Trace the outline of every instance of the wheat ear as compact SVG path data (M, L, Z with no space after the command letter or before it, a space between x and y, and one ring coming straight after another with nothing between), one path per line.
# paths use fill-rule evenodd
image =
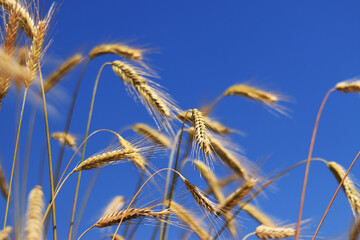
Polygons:
M0 166L0 187L2 194L5 198L6 199L8 195L9 189L8 183L7 183L3 169L1 165Z
M158 131L145 124L140 123L132 126L132 129L139 134L142 135L153 142L160 146L168 148L171 148L171 144L172 145L170 140L166 135L162 134Z
M77 143L76 144L76 139L72 134L63 132L55 132L51 134L51 138L52 138L58 141L63 144L65 144L71 147L76 147Z
M143 57L143 53L145 50L137 48L133 48L129 46L120 44L104 44L95 47L90 51L89 55L90 59L93 59L99 56L109 54L114 54L119 56L125 58L132 60L141 60Z
M6 228L0 231L0 240L8 240L10 239L10 235L12 231L12 227L11 226L7 226Z
M201 112L196 109L192 109L192 116L194 120L194 129L195 127L194 134L194 138L197 143L202 151L204 155L209 156L211 153L211 144L209 139L209 135L205 125L203 116Z
M114 212L119 212L122 207L124 203L124 197L122 196L115 196L112 200L106 207L104 211L103 216L110 214Z
M0 50L0 65L1 73L4 75L14 79L19 84L24 82L24 80L29 79L30 75L25 67L22 66L15 62L12 57L7 54L1 49ZM1 87L3 89L7 87ZM0 82L0 84L4 84L2 83Z
M237 84L239 85L234 85L229 88L224 92L223 96L225 96L236 95L245 97L262 102L267 103L273 103L278 101L281 99L276 95L259 89L243 84Z
M198 221L185 209L175 202L171 200L170 211L172 212L183 222L198 235L199 238L203 240L208 240L211 238L208 234L205 229L204 229L199 225L199 221ZM168 200L163 203L167 206L170 202Z
M82 62L83 58L81 54L76 54L70 58L63 63L59 68L48 77L44 84L44 89L45 93L46 93L52 89L66 74Z
M291 228L277 227L271 227L263 225L262 225L258 227L257 227L255 232L256 236L260 239L278 239L291 237L295 236L295 229Z
M26 228L25 226L26 235L25 239L28 240L36 240L41 239L41 227L42 213L44 204L43 199L43 192L41 186L36 186L30 193L28 199L28 207L26 215Z
M353 183L353 182L349 176L347 176L343 183L342 188L343 189L352 209L354 216L360 214L360 195ZM339 183L343 178L344 177L346 172L344 168L342 166L335 162L327 162L327 166L333 174L336 179Z
M356 93L360 91L360 80L358 79L352 79L344 81L343 81L336 84L335 89L341 92L346 93Z
M276 224L272 221L270 217L269 217L254 206L248 203L239 203L240 207L249 215L252 217L261 224L270 227L276 227Z

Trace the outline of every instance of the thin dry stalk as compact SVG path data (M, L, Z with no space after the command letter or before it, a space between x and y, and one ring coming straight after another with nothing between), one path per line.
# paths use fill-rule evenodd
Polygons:
M36 29L33 18L30 15L27 8L18 3L20 2L19 1L13 0L0 0L0 5L1 5L9 12L11 12L15 8L18 12L19 18L19 23L20 27L29 38L32 39L36 33Z
M341 92L346 93L356 93L360 91L360 80L358 79L351 79L349 80L345 80L347 81L339 82L340 83L336 84L335 89Z
M212 152L211 142L210 144L208 129L207 131L204 121L203 114L196 109L192 109L192 116L194 120L194 129L195 127L194 134L194 138L200 148L205 156L209 156Z
M236 206L239 202L241 200L248 195L252 188L256 185L257 181L256 179L251 179L246 182L246 183L231 194L230 196L226 198L224 202L218 205L217 208L216 213L220 215L221 215L226 212L230 212L232 208Z
M170 140L166 135L162 134L158 131L145 124L139 123L140 124L135 124L132 128L134 131L155 143L160 146L168 148L171 148L172 144Z
M41 239L41 229L42 213L44 204L43 199L43 193L42 188L41 186L37 186L30 192L28 200L28 207L26 217L26 225L25 230L26 234L25 239L28 240L36 240Z
M281 227L275 228L267 226L262 225L258 227L257 227L255 232L256 236L260 239L278 239L291 237L295 236L295 229L291 228L283 228L285 227L279 228Z
M104 211L103 216L110 214L114 212L116 212L120 211L120 210L124 204L124 197L122 196L115 196L112 200L106 207Z
M34 80L36 78L36 74L43 47L44 39L48 23L44 20L40 21L39 20L38 26L37 24L36 29L32 44L30 50L28 58L26 65L28 69L30 76L28 79L25 79L25 87L28 88Z
M63 63L56 71L51 74L45 82L44 85L44 89L45 93L46 93L52 89L66 74L78 65L83 61L83 58L81 54L76 54L70 58Z
M68 145L68 146L72 147L76 147L77 143L76 142L76 138L72 135L70 133L60 132L56 132L52 134L51 137L52 138L58 141L62 144Z
M203 240L208 240L211 238L210 237L205 229L200 226L199 223L201 221L196 220L188 211L175 202L171 200L170 210L183 222L198 235L199 238ZM168 200L163 203L167 206L170 202Z
M275 228L276 226L276 225L271 219L271 218L259 210L259 209L252 205L248 203L240 203L239 206L252 217L261 224L270 227Z
M0 240L6 240L10 239L10 235L12 231L12 227L11 226L7 226L6 228L0 231Z
M5 176L2 166L0 164L0 189L5 199L7 199L8 195L9 187L7 182Z
M147 163L139 152L140 152L138 149L133 146L132 145L132 144L120 136L118 136L120 144L124 150L128 151L133 152L133 153L129 155L130 160L138 167L142 169L142 170L146 170L146 167Z
M111 213L99 219L97 223L92 226L95 227L102 228L118 224L122 218L122 222L130 221L131 220L142 217L151 218L155 218L160 219L171 214L169 210L165 210L158 212L152 211L151 208L147 208L139 209L135 208L131 208L129 209Z
M347 176L343 183L342 188L343 189L352 209L354 216L357 216L360 212L360 195L353 183L353 182L349 176ZM327 162L327 165L330 170L333 174L337 181L340 183L343 178L345 175L346 171L342 166L335 162Z
M125 58L132 60L141 60L143 57L143 52L146 50L135 48L133 48L129 46L121 44L104 44L95 47L90 51L89 55L90 59L93 59L99 56L109 54L114 54L119 56Z

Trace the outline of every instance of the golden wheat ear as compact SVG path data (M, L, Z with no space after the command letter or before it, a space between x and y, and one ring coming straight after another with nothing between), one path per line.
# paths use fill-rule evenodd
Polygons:
M335 87L335 89L341 92L346 93L356 93L360 92L360 79L358 78L354 78L352 79L351 79L337 83Z
M146 50L138 48L135 48L127 45L121 44L103 44L95 47L90 51L89 56L90 60L100 56L110 54L114 54L127 59L132 60L142 60L143 58L143 54Z
M62 144L68 145L70 147L76 147L77 143L76 144L76 139L72 134L63 132L55 132L51 134L51 138L55 139L56 140Z
M278 227L271 227L263 225L261 225L255 229L255 235L260 239L279 239L291 237L295 236L296 230L292 228Z
M123 206L125 202L125 201L123 196L115 196L111 201L106 207L102 214L103 216L107 215L111 213L120 211Z
M170 138L156 130L145 124L139 123L134 125L133 124L132 128L135 132L143 136L153 142L159 146L167 148L171 148L171 142Z
M42 187L40 186L36 186L30 193L28 199L28 207L26 215L26 225L25 229L26 235L25 239L41 239L41 232L42 213L44 204L43 199L43 194Z
M5 174L1 165L0 166L0 188L1 192L5 199L7 199L9 190L9 187L5 177Z
M249 215L261 224L270 227L276 227L276 224L272 221L270 217L265 214L256 207L248 203L240 203L239 206Z
M0 231L0 239L2 240L6 240L10 239L10 235L12 231L12 227L11 226L7 226L6 228Z

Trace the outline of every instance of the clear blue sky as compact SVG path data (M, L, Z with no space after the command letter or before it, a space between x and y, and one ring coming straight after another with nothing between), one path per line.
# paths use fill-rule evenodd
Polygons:
M290 97L291 101L283 104L289 111L290 117L273 115L260 105L238 97L228 97L218 104L211 116L229 126L245 132L247 136L231 135L231 139L244 149L246 157L252 162L261 164L261 175L270 177L297 162L306 158L317 111L326 92L340 81L359 76L360 72L360 3L356 1L142 1L114 1L65 1L57 6L49 37L52 41L44 59L44 73L50 73L62 61L76 52L86 54L94 46L104 43L124 42L153 50L146 57L146 61L161 77L157 82L166 87L182 109L199 108L217 97L228 87L237 83L248 82L268 90L273 90ZM359 150L360 97L356 94L345 94L334 92L329 98L321 119L313 155L348 166ZM118 130L137 122L144 122L154 125L143 106L135 103L127 94L121 82L108 67L102 74L91 125L91 131L101 128ZM80 233L96 221L103 207L116 195L132 196L135 183L136 170L124 165L102 169L100 173L80 227ZM304 165L294 170L278 181L273 189L255 201L265 212L286 224L296 222L304 170ZM303 219L310 219L302 235L312 235L337 185L335 180L324 164L316 162L311 165ZM15 90L4 100L0 115L0 153L5 170L10 173L13 150L16 97ZM103 62L117 59L113 57L102 57L90 63L84 79L70 132L83 139L90 97L97 72ZM352 213L344 194L340 192L319 234L326 238L342 236L350 227ZM58 216L60 240L65 237L72 204L72 192L75 185L75 176L67 183L57 204L61 210ZM33 142L29 187L37 183L37 167L44 138L43 116L39 114ZM62 131L70 100L60 103L54 94L47 99L57 110L58 114L50 117L50 131ZM106 147L112 138L106 134L101 134L88 144L87 157ZM71 96L79 73L79 69L68 76L61 84L61 90ZM252 231L257 226L245 215L238 219L242 227L240 237ZM207 186L188 166L189 177L201 186ZM85 239L98 239L105 233L93 229ZM81 194L85 195L86 183L91 177L92 172L85 172ZM19 157L23 156L27 122L25 121ZM138 239L147 238L150 227L140 228ZM360 178L358 163L353 168L353 176ZM28 103L25 117L30 118L32 105ZM155 166L166 166L166 159L162 158ZM1 215L5 208L5 201L0 199ZM55 157L59 148L54 144L53 148ZM70 158L72 152L68 150L65 157Z

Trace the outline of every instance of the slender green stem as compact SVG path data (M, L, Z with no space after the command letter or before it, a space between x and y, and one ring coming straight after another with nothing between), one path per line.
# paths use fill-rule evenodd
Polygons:
M14 152L13 160L12 165L11 175L10 179L9 188L7 199L6 209L5 214L4 221L3 230L5 230L6 226L8 211L10 200L12 184L14 170L17 153L19 140L20 133L22 120L23 116L23 113L25 105L26 98L28 89L26 88L24 92L23 100L21 110L18 127L15 145Z
M40 65L40 61L38 64L38 68L40 81L41 87L41 91L43 106L45 124L46 132L47 146L48 154L49 174L50 180L51 196L51 200L54 196L54 181L53 174L52 161L51 152L50 137L48 121L47 111L44 87L41 69ZM56 220L55 201L52 206L52 211L53 231L53 239L55 240L57 239Z
M96 91L97 93L97 88L101 73L103 69L106 65L110 65L112 63L107 63L103 64L98 73L96 81L94 86L93 93L91 101L88 119L85 136L85 138L87 138L89 131L93 109L95 99ZM76 206L78 194L80 184L81 176L81 172L79 172L78 175L76 187L74 197L73 203L72 212L69 229L68 240L71 240L72 232L73 225L74 221ZM86 141L83 146L83 149L80 163L84 160L86 145Z

